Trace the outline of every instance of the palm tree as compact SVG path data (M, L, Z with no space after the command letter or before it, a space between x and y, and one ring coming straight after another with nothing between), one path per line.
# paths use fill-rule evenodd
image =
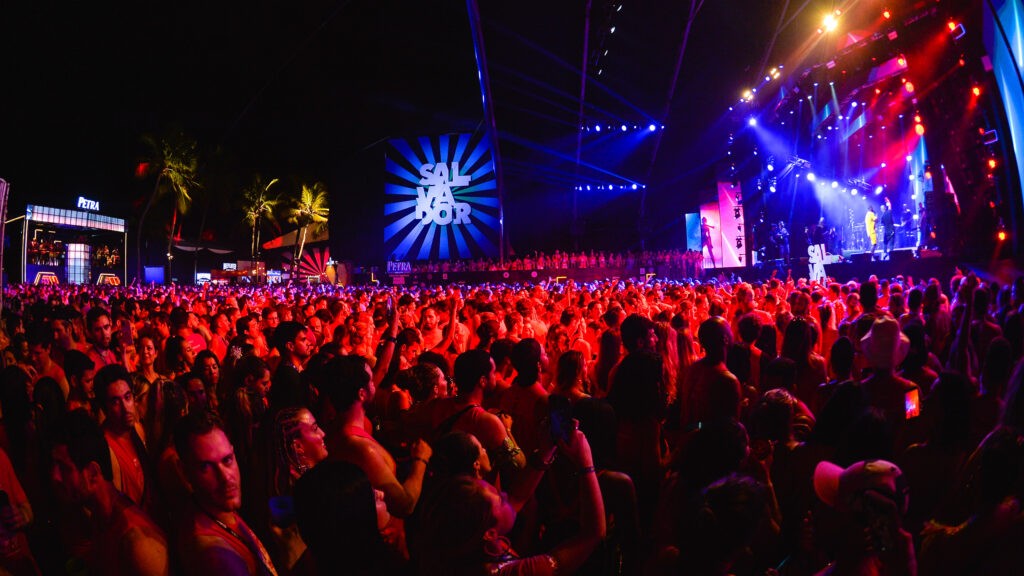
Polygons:
M251 259L257 261L260 251L260 237L262 221L265 218L275 223L274 210L280 202L279 198L270 196L269 189L280 180L275 178L268 183L264 183L262 178L258 173L254 178L253 184L244 191L243 202L243 209L246 221L252 228Z
M311 186L302 183L300 196L294 206L290 209L288 221L298 225L297 235L293 259L293 270L297 269L298 263L301 258L309 229L312 225L315 232L322 231L327 226L329 212L327 191L325 185L319 181Z
M137 234L137 279L142 280L142 259L141 255L142 237L146 216L157 199L167 196L172 198L173 209L167 249L167 273L165 280L170 281L171 251L177 226L178 213L184 214L191 204L191 193L199 188L197 177L198 166L197 143L180 133L158 140L146 135L143 140L150 148L152 154L147 163L149 174L156 173L157 177L151 194L140 217Z

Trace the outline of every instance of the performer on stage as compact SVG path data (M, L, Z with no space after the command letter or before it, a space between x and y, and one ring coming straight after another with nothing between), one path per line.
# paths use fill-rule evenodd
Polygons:
M777 247L779 259L780 258L788 265L790 258L790 244L789 233L783 221L779 221L778 226L773 237Z
M895 224L891 204L887 198L881 206L882 213L879 221L882 231L884 259L889 260L892 250L894 246L895 234Z
M701 235L702 249L706 247L711 260L712 268L716 267L715 259L711 237L711 231L715 227L708 225L706 217L703 217L701 224Z
M925 204L919 201L918 206L918 245L919 249L928 246L930 242L930 226L931 228L930 216Z
M869 206L868 211L865 216L865 230L868 235L871 246L872 259L877 245L877 241L876 226L877 216L873 208Z

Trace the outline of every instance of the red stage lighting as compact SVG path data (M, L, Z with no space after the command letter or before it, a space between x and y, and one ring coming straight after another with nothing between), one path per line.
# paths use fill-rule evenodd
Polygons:
M995 208L995 204L994 201L990 201L989 204L990 209L994 209Z
M981 88L977 86L972 87L972 92L975 97L977 97L981 95Z
M144 178L148 174L149 170L149 162L139 162L135 169L135 176L138 178Z
M892 18L891 17L891 12L887 9L886 9L882 11L883 18L888 19Z
M988 165L990 169L995 169L997 165L997 163L996 159L992 158L991 157L988 161Z
M915 90L914 84L913 83L908 81L904 85L905 90L909 93L913 93Z
M951 32L955 31L957 27L957 23L953 21L948 21L947 26L950 32Z
M1005 241L1007 237L1007 233L1003 230L1001 230L997 233L997 237L1000 242Z

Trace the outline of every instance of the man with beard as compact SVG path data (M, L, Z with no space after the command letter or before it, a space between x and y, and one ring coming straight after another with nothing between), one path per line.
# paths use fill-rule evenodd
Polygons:
M179 555L184 566L184 573L200 576L223 576L248 575L273 576L277 575L269 554L254 532L237 513L241 507L241 476L233 447L216 416L209 412L194 412L184 417L176 426L174 434L175 447L181 458L186 477L192 489L193 500L185 514L178 533Z

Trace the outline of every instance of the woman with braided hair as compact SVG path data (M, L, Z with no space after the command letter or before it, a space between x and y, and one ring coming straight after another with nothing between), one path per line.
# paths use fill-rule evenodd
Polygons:
M325 434L320 428L311 412L303 407L290 407L281 410L275 415L272 436L274 455L272 467L273 476L268 502L271 534L275 545L272 549L275 566L286 566L289 571L293 570L307 548L299 533L295 521L292 497L294 485L307 471L326 459L328 454L324 440Z

